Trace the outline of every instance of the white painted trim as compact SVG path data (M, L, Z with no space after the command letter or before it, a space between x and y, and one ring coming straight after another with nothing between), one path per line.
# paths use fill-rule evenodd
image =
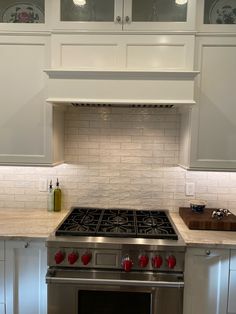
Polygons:
M87 75L94 76L108 76L112 75L126 77L133 76L142 78L146 77L147 78L154 78L152 77L161 78L166 78L166 77L170 78L171 76L181 78L194 78L201 71L188 71L180 70L176 71L168 70L151 71L139 70L129 70L125 69L113 70L95 70L87 69L89 70L83 69L79 70L75 69L46 69L43 71L48 74L49 78L80 78Z
M188 107L191 105L195 105L196 103L195 101L191 100L175 100L177 99L169 100L158 100L152 99L154 100L146 99L148 100L126 99L88 99L68 98L54 98L50 97L46 99L47 102L55 104L70 104L77 103L84 104L82 103L93 104L110 104L115 106L124 105L135 104L140 105L144 104L149 105L170 105L174 104L175 106L182 105L188 105Z

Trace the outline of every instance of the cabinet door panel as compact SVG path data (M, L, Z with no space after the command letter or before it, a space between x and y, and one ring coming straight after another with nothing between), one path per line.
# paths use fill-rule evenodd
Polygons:
M228 277L229 267L229 250L214 250L209 254L208 250L197 249L195 250L189 250L186 257L185 285L184 314L226 314L227 312Z
M236 314L236 271L232 271L231 269L230 273L229 286L229 293L228 310L228 314Z
M231 170L235 171L236 165L236 123L235 119L236 113L235 99L236 63L236 38L229 36L220 37L214 36L197 37L197 48L196 61L200 74L196 80L196 98L197 104L190 113L189 133L190 135L190 160L186 167L192 169L202 169ZM180 161L181 165L184 162Z
M236 138L236 123L234 118L236 115L236 109L233 95L235 91L236 71L236 61L235 57L236 53L236 45L223 45L219 46L217 45L203 45L202 66L201 91L200 98L201 105L199 131L199 140L198 144L199 150L199 156L201 159L232 160L236 158L236 148L235 144Z
M235 270L236 272L236 250L232 250L231 252L230 267L231 270Z
M47 119L50 119L51 111L50 105L45 102L46 97L44 88L46 76L43 71L47 67L48 57L48 38L32 37L2 37L0 39L0 53L1 57L0 62L1 99L0 114L0 162L5 163L46 163L50 152L49 143L50 134L48 134L48 123Z
M45 282L45 276L47 267L46 262L46 249L43 243L27 243L20 241L7 241L6 246L6 314L46 314L46 292L47 290Z

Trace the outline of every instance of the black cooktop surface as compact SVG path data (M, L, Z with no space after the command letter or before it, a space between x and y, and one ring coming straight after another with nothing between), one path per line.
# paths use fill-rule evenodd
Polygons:
M105 209L95 208L75 207L63 221L56 230L56 236L96 236L119 237L146 238L161 239L168 239L177 240L178 237L167 215L166 211L121 209Z

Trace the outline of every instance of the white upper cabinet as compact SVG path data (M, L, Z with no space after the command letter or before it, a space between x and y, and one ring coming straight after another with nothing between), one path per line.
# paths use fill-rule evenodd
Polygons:
M102 0L98 1L94 0L52 0L53 24L53 28L58 29L91 30L122 31L138 30L139 31L145 30L158 31L194 30L195 24L195 12L196 0L148 0L144 1L140 0Z
M62 161L63 131L64 133L62 114L53 111L52 106L46 102L46 94L45 87L47 78L43 71L49 64L50 48L50 44L48 36L2 36L0 38L0 53L1 57L0 62L1 99L0 104L0 164L35 165L41 164L50 165ZM60 137L60 144L57 142Z
M236 64L236 37L226 36L199 36L196 43L197 51L197 69L201 72L196 81L195 90L197 106L194 106L191 111L186 112L182 117L181 130L181 145L180 164L188 169L203 170L236 170L236 124L235 120L236 112L235 100Z

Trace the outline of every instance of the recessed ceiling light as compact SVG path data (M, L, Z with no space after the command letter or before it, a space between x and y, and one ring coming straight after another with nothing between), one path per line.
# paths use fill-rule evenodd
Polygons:
M187 3L189 1L187 0L175 0L176 4L182 5Z
M74 4L78 6L84 6L86 4L86 0L73 0Z

